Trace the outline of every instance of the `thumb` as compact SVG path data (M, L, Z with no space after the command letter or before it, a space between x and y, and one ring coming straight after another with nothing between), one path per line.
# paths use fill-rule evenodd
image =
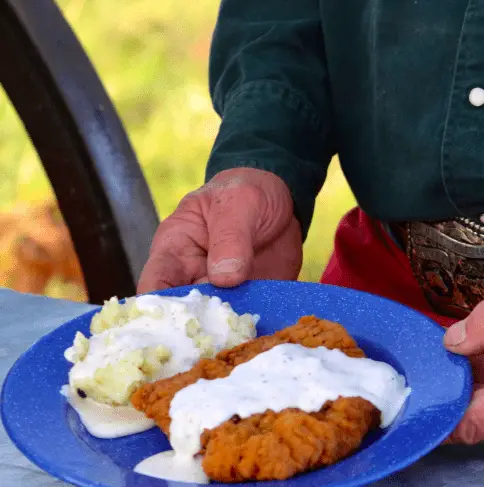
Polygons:
M210 282L216 286L225 287L237 286L247 279L252 269L254 255L253 244L253 236L257 215L251 211L251 203L240 201L235 197L228 200L224 198L217 199L212 205L207 223L209 239L207 262L207 271Z
M469 356L484 353L484 302L481 302L471 313L467 318L451 326L447 331L444 337L444 345L452 352L463 355Z

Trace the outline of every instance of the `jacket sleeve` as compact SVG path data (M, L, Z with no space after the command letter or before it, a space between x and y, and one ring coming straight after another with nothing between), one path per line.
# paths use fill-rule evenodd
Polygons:
M293 196L296 216L300 221L305 239L313 215L315 199L324 182L329 163L335 152L329 79L326 67L324 42L320 17L319 0L222 0L218 19L213 38L210 59L210 92L215 110L223 119L209 159L206 174L207 180L222 170L237 167L253 167L273 172L285 181Z

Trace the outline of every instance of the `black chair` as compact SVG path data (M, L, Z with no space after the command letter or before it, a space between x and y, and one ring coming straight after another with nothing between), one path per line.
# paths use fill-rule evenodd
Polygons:
M121 122L105 90L84 50L53 0L0 0L0 81L19 115L37 151L53 187L61 210L72 237L84 274L90 302L99 303L113 295L127 296L135 294L135 285L148 254L150 244L159 220L145 179Z

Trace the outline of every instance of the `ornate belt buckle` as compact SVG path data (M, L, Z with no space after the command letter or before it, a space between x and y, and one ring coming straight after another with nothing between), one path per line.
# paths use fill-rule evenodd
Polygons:
M461 319L467 316L478 303L484 299L484 227L475 221L465 218L458 218L453 220L427 223L419 222L409 223L407 227L407 252L415 277L432 307L441 314Z

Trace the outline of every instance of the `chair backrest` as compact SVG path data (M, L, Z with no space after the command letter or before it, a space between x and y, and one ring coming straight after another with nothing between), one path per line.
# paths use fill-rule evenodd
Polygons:
M120 120L100 80L81 45L53 0L0 0L0 81L18 113L37 151L53 187L62 213L70 231L84 274L90 302L99 303L113 295L129 296L135 293L135 284L147 258L152 238L159 221L149 190L131 145Z

